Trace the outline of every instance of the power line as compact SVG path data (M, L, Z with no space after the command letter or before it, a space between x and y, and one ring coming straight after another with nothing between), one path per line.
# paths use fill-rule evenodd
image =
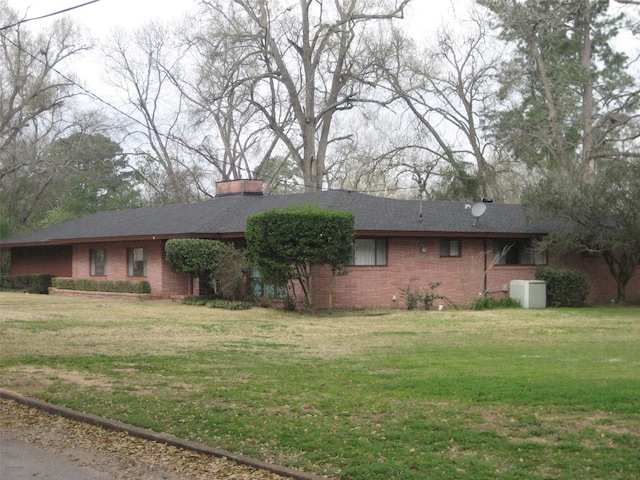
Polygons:
M8 38L4 33L0 33L1 36L15 47L36 61L41 63L70 84L74 86L89 97L94 99L112 109L131 121L145 128L149 127L145 123L120 109L111 103L92 92L68 76L63 73L54 66L28 51L21 45ZM26 19L4 27L0 27L0 32L29 21L41 19L64 13L99 1L101 0L91 0L91 1L49 14L37 17ZM255 170L238 165L236 168L253 176L257 173ZM159 132L159 135L171 141L183 142L169 135ZM379 190L371 189L367 189L367 193L380 193L387 192L386 187ZM262 174L262 177L266 179L279 180L274 175ZM398 187L394 190L412 190L414 187ZM331 188L320 187L322 191L330 191L335 189ZM303 182L297 185L306 188L310 186Z
M109 107L129 119L139 124L144 127L147 127L144 123L128 114L122 110L92 92L62 72L54 66L43 60L40 57L33 54L27 50L21 45L15 42L3 33L0 34L6 41L10 43L16 48L54 72L70 84L74 86L88 96ZM90 4L101 0L94 0ZM4 29L0 29L1 32Z
M0 27L0 31L3 31L25 23L32 21L39 20L62 14L100 1L101 0L92 0L87 2L61 10L51 13L36 17L29 18L23 19L10 25Z
M112 109L131 121L145 128L149 127L145 123L129 114L86 88L68 76L63 73L54 66L28 51L21 45L16 43L5 35L4 33L0 33L1 36L15 47L29 56L36 61L44 65L70 84L77 88L89 97L94 99ZM257 173L255 170L238 165L236 168L253 176ZM180 140L159 131L160 135L168 140L182 143ZM374 189L367 189L367 193L386 193L388 189L382 188L378 190ZM263 178L274 180L279 180L274 175L262 174ZM412 190L414 187L395 187L395 190ZM321 187L321 191L330 191L336 189ZM306 188L310 186L303 182L298 185ZM90 3L100 0L94 0Z

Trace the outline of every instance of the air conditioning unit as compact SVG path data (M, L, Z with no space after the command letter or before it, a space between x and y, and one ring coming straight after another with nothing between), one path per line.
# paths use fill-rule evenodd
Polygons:
M512 280L510 283L510 297L518 300L523 308L546 308L546 282L539 280Z

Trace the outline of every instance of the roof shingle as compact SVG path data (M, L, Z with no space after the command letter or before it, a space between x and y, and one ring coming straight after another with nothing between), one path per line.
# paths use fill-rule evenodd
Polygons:
M487 204L486 213L474 224L474 218L464 202L406 200L390 199L346 191L325 191L321 192L282 195L257 196L253 195L220 197L193 204L183 204L127 210L101 212L3 240L1 244L3 248L26 245L57 243L138 237L215 236L244 235L247 218L251 215L273 209L293 205L313 204L325 208L351 211L355 217L355 227L358 234L393 233L400 235L422 235L430 233L473 236L536 235L545 234L558 229L559 225L548 222L534 222L530 210L520 205L492 203Z

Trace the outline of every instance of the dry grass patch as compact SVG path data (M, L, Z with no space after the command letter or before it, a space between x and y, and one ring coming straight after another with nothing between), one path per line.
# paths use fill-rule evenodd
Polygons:
M0 333L8 346L0 351L0 369L5 387L27 388L23 378L29 377L29 392L50 401L269 460L342 478L421 480L425 478L526 479L567 478L615 479L640 478L640 404L639 310L622 308L474 311L348 311L301 314L261 308L230 311L170 303L25 296L0 294Z

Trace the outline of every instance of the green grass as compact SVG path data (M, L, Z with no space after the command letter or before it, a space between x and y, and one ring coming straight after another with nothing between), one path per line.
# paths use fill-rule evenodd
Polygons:
M60 404L279 463L345 479L459 479L619 479L640 478L640 308L611 307L575 309L472 311L415 311L339 312L303 315L270 309L227 311L160 302L125 302L0 294L0 334L3 340L0 365L3 386Z

